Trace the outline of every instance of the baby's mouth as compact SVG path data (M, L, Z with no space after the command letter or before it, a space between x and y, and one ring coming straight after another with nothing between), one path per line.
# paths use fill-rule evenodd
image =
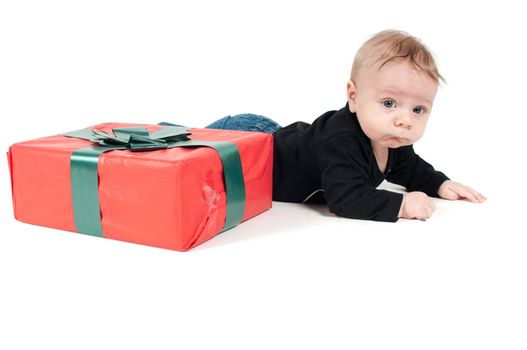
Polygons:
M390 143L395 143L399 145L405 145L410 144L409 139L405 138L406 137L393 136L391 137L389 137L386 141Z

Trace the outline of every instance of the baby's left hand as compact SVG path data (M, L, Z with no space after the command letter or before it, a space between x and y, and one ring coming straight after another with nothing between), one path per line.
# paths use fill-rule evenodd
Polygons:
M485 201L486 197L481 194L473 189L469 187L453 181L447 180L439 187L438 191L438 195L442 198L452 200L466 199L472 202L477 203L481 203Z

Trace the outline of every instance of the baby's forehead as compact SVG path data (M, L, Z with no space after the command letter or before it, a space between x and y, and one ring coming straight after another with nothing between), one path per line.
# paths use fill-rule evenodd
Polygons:
M400 78L410 78L418 80L430 81L437 84L437 81L430 77L430 75L421 68L412 62L409 58L404 57L402 58L397 58L386 61L378 61L368 62L368 64L363 64L358 67L358 76L366 76L370 79L377 77L381 79L385 79L389 77L396 76Z
M368 86L372 89L382 92L397 94L403 94L423 97L425 99L432 100L435 95L438 85L439 84L424 72L418 69L407 62L402 61L398 62L389 62L379 67L375 66L370 66L364 74L360 74L360 81L357 87L364 86Z

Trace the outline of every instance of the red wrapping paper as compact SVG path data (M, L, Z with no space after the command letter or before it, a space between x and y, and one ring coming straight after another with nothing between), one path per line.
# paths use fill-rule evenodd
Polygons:
M99 183L99 198L103 235L108 238L181 251L186 251L210 239L220 232L225 222L226 202L222 163L216 151L208 147L192 148L175 147L170 149L142 152L112 151L101 154L98 165ZM70 176L70 156L75 150L93 145L90 141L57 135L14 144L9 148L8 157L11 173L14 214L16 219L22 222L75 232ZM192 140L223 141L233 142L239 150L246 189L246 207L242 222L272 207L272 180L273 136L263 133L207 129L190 129ZM140 124L105 123L92 127L108 132L113 128L136 126ZM151 132L158 130L161 126L141 124Z

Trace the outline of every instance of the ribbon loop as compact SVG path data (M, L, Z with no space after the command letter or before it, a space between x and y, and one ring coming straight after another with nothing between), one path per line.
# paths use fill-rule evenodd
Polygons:
M158 131L150 134L145 127L126 127L112 129L113 135L97 129L79 130L63 134L64 136L78 138L82 138L104 146L112 146L121 145L124 149L128 149L132 151L147 151L167 148L167 142L190 140L188 129L179 127L165 127L163 132Z

